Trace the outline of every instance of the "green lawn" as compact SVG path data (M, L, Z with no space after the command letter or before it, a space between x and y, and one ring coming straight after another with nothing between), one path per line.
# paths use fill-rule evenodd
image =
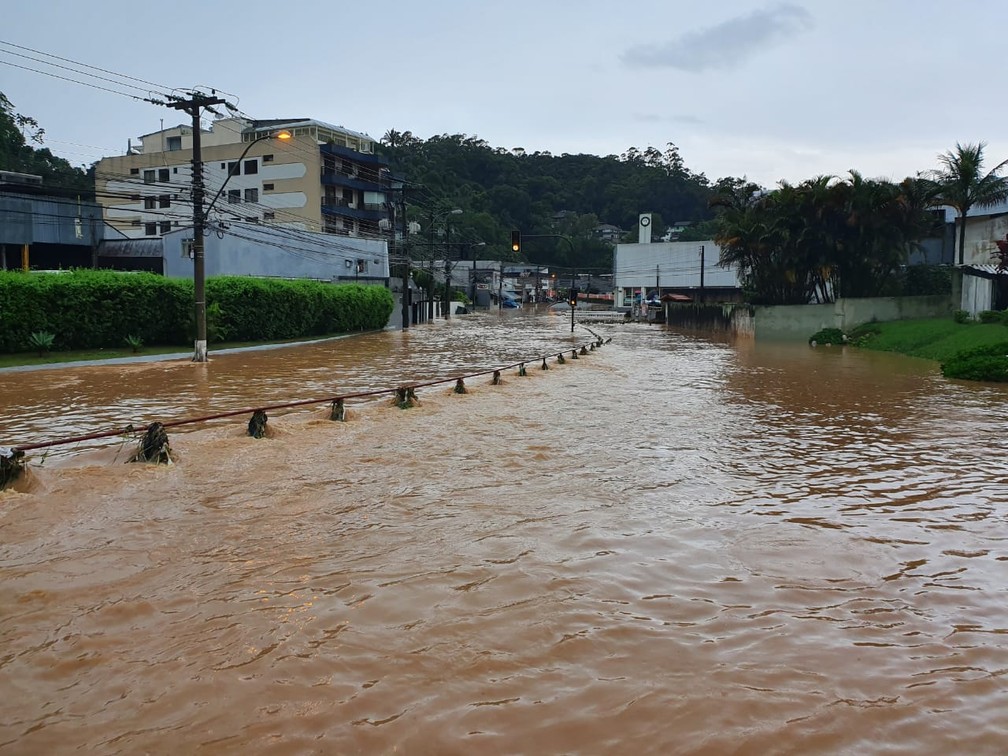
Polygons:
M879 329L879 333L871 335L860 344L862 348L892 352L944 362L962 350L1008 341L1008 326L1000 324L957 323L951 318L928 319L882 322L871 324Z

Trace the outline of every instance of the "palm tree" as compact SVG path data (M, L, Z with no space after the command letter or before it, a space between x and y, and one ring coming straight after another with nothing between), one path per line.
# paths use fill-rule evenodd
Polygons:
M1004 160L986 173L983 172L983 150L987 144L980 142L975 144L957 144L955 149L938 156L943 169L936 172L935 177L939 190L939 200L957 210L960 220L958 254L959 265L964 263L965 229L967 212L973 207L989 207L1008 199L1008 179L997 175L1008 162Z

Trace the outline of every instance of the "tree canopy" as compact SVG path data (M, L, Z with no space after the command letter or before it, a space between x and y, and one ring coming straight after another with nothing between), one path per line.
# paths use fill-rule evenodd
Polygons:
M411 204L410 217L425 226L432 208L462 208L466 213L451 220L461 237L486 242L488 255L503 256L508 252L509 229L519 229L523 235L523 257L536 263L571 267L611 269L613 247L593 237L595 226L608 223L635 232L639 213L650 212L660 221L701 220L713 217L709 204L713 189L705 176L687 170L676 146L670 142L663 153L652 146L642 150L632 147L621 155L599 156L583 154L552 155L548 152L529 152L521 148L494 148L476 136L442 134L422 141L407 131L389 130L380 141L396 175L404 176L414 188L407 195ZM555 237L558 233L571 239L573 248Z
M1008 179L997 175L1008 164L1008 160L1003 161L989 171L984 172L984 142L974 144L957 144L954 150L948 151L938 157L941 167L934 175L941 202L956 209L961 219L965 218L972 207L989 207L1008 199ZM964 219L959 229L958 261L961 265L964 261L965 225Z
M33 146L43 144L45 131L34 118L18 113L8 98L0 91L0 170L37 175L41 176L44 184L56 189L80 192L92 196L94 192L93 179L82 169L72 166L68 161L52 154L49 149Z
M751 302L763 304L803 304L812 301L829 302L838 297L866 297L883 295L889 290L912 249L924 238L934 235L940 222L933 210L938 188L926 179L907 179L898 184L885 180L869 180L852 170L845 179L821 176L793 185L783 182L775 192L761 192L751 185L735 185L714 200L721 213L715 239L721 247L721 265L735 265Z

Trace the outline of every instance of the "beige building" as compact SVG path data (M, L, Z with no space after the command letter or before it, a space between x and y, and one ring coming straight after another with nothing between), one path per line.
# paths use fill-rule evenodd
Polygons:
M307 118L253 121L240 118L222 118L201 134L201 140L207 221L210 227L233 222L257 223L303 230L373 238L381 236L381 221L389 216L386 200L389 182L388 161L375 153L375 141L368 135ZM140 136L138 147L131 147L125 156L103 158L96 167L96 191L106 222L129 238L153 238L192 224L192 127L181 125ZM274 137L282 131L292 136L283 141Z

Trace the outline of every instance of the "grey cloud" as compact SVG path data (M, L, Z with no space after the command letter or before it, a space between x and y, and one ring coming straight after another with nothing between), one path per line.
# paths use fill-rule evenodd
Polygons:
M694 72L715 69L731 69L759 52L812 27L813 21L811 14L800 6L785 3L731 19L711 27L686 34L668 43L631 47L620 56L625 64L636 67L668 67Z

